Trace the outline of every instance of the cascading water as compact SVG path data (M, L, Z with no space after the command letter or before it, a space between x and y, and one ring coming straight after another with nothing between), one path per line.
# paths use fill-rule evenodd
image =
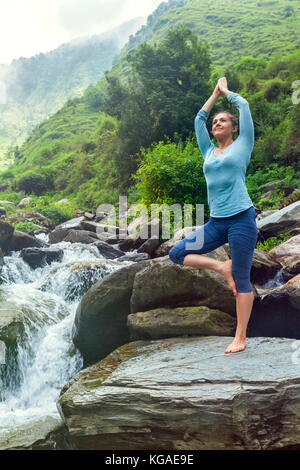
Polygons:
M71 331L77 306L82 296L89 286L129 262L122 263L103 258L96 247L79 243L60 242L54 246L64 250L63 260L32 270L20 256L20 251L5 257L1 276L2 280L0 287L0 310L9 309L19 318L23 328L22 333L15 346L7 350L7 358L5 366L0 364L0 449L9 447L9 436L42 419L50 417L60 420L56 404L61 388L82 368L82 360L80 354L72 350ZM88 287L86 270L81 274L72 269L76 264L85 263L100 263L96 270L89 271ZM47 242L47 237L39 236Z

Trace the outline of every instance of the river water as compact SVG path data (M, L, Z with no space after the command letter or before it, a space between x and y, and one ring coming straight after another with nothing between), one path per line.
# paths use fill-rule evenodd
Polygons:
M72 347L71 333L76 309L82 296L93 283L128 263L104 259L95 246L78 243L61 242L54 245L54 248L63 248L64 254L62 261L54 262L41 268L32 269L21 259L19 251L3 258L5 263L1 276L2 282L0 286L0 307L2 311L8 309L20 316L25 327L16 349L7 352L6 365L0 365L0 449L9 447L11 436L22 432L33 424L50 417L59 423L60 419L56 404L61 389L82 367L82 357ZM100 262L104 264L89 272L83 271L75 272L71 270L75 264ZM47 241L47 235L39 235L40 239Z

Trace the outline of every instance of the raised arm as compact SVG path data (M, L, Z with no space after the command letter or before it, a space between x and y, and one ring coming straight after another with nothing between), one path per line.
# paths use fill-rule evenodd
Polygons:
M254 126L248 102L239 94L228 90L226 77L223 77L218 80L218 86L221 94L227 97L228 101L234 104L238 107L239 111L239 135L238 139L244 142L252 151L254 144Z
M209 148L212 144L206 125L207 120L210 112L220 95L221 97L220 92L216 89L200 110L196 116L195 121L195 131L198 144L199 147L204 159Z
M254 145L254 126L249 106L248 101L241 96L237 93L229 91L226 96L228 101L236 105L239 110L239 135L238 139L243 141L252 149Z

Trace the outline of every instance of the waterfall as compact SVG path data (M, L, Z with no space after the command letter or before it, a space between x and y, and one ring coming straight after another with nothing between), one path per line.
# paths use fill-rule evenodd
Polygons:
M5 366L0 364L0 445L9 433L46 417L53 417L60 420L56 404L61 388L82 368L82 357L72 347L71 332L76 309L82 296L91 285L110 273L129 263L104 259L96 247L80 243L59 242L53 246L64 251L63 260L33 270L23 260L19 252L14 252L9 256L4 257L4 264L1 275L0 294L0 308L4 309L20 316L23 327L22 335L16 347L7 348L7 358ZM75 265L86 263L100 263L94 270L77 272L71 269ZM48 241L45 235L38 237Z

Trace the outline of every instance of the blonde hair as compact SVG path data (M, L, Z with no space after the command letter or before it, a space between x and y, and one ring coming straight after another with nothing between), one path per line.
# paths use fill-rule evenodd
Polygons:
M233 128L234 127L237 126L237 129L239 125L238 119L232 114L227 110L221 110L219 111L213 115L212 121L214 120L215 116L216 116L221 113L226 113L229 117L232 123ZM238 131L238 128L237 130L237 131L233 132L233 137Z

